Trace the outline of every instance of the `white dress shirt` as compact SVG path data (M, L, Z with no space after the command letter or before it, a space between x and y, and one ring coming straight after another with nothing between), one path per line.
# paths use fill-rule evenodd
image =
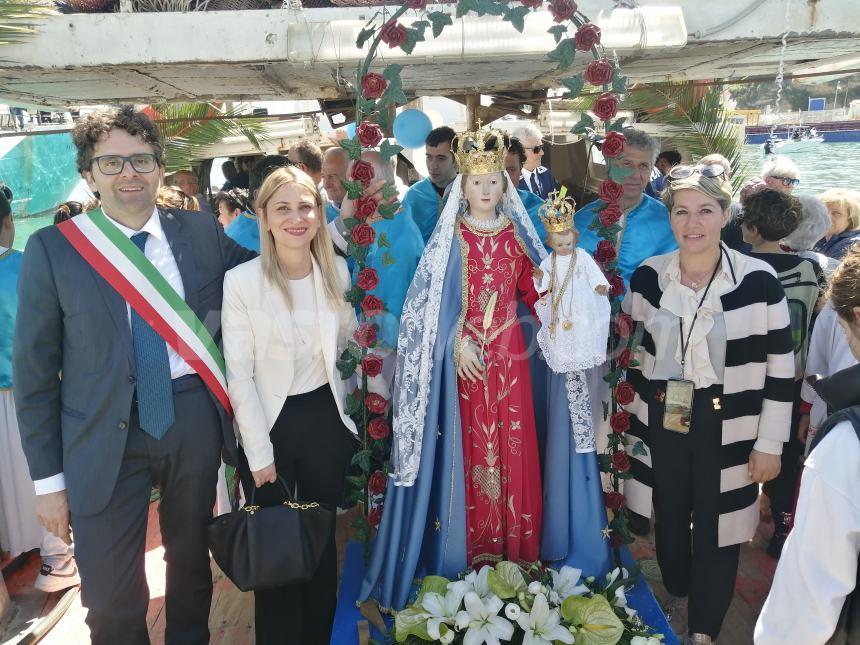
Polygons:
M113 224L130 239L135 234L139 232L148 232L144 253L146 257L167 281L183 300L185 293L179 269L161 224L157 208L155 208L150 218L140 230L136 231L123 225L111 218L109 214L105 212L109 220ZM64 472L50 477L34 481L36 495L42 495L65 490ZM167 350L171 376L171 380L187 375L197 373L167 344ZM129 325L131 325L131 308L127 305Z
M795 518L795 523L783 549L770 592L756 624L754 638L756 645L782 645L789 643L808 645L824 645L832 636L847 595L855 589L860 541L860 443L850 422L844 420L834 428L811 453L805 464Z

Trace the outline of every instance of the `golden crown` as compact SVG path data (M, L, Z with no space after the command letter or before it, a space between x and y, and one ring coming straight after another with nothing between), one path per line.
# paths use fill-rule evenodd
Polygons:
M549 197L539 209L538 214L543 223L545 228L548 233L557 233L573 229L574 216L576 204L572 197L566 197L567 190L566 187L562 187L561 191L555 191L549 194Z
M462 175L481 175L505 171L505 165L508 149L505 144L506 135L503 131L493 128L481 130L481 123L479 119L477 130L464 132L456 137L454 149L454 157ZM494 149L485 149L491 145Z

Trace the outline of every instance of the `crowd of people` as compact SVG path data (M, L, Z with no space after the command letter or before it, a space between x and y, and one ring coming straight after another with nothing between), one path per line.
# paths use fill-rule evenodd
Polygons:
M434 128L425 141L427 177L407 187L393 163L371 150L352 162L344 149L300 141L285 154L223 163L224 186L209 200L191 168L165 175L161 135L146 115L126 106L83 117L73 130L78 169L98 201L61 203L52 226L32 234L23 253L13 250L12 191L0 194L0 544L13 555L39 547L43 562L36 587L51 592L79 583L93 643L148 643L144 547L150 490L156 487L167 571L166 642L207 643L212 583L205 531L215 506L221 461L237 466L244 491L263 505L280 503L284 484L300 498L338 507L360 430L346 411L347 388L336 367L346 342L360 332L356 309L343 296L354 282L384 303L373 351L382 363L367 379L370 391L394 408L394 445L385 512L359 597L402 609L417 576L452 573L502 559L559 562L599 576L610 563L597 459L611 430L601 411L610 396L605 364L537 371L531 357L540 308L552 286L543 272L576 265L577 253L594 255L601 240L591 223L606 204L598 199L579 208L566 224L545 217L559 184L545 164L543 134L532 125L493 140L480 159L449 126ZM860 195L854 190L825 190L816 197L793 194L802 177L789 158L772 157L734 200L729 161L717 153L688 163L641 130L626 128L617 256L625 293L622 309L636 327L635 360L628 369L630 427L625 436L632 475L623 488L632 531L654 536L671 627L687 643L715 643L735 592L740 549L759 529L762 490L775 527L766 552L779 561L770 596L756 625L755 643L823 643L860 625L853 596L860 540L860 247ZM312 580L254 592L257 643L328 643L337 594L337 562L333 531ZM374 231L366 260L373 282L346 255L357 206L343 188L358 162L373 170L365 192L376 197L377 211L361 215ZM608 288L597 271L571 280L602 308ZM395 186L401 207L393 219L379 215L383 186ZM223 383L211 374L222 347L226 371ZM589 424L583 439L567 403Z

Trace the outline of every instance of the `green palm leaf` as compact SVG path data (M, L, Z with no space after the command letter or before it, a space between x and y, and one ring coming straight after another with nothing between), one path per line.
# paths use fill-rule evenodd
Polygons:
M204 157L208 147L230 137L244 136L255 148L260 149L260 141L267 141L262 123L258 121L245 121L239 118L244 110L244 106L235 106L229 109L224 109L216 105L207 103L195 103L191 104L164 104L151 106L160 115L159 126L165 139L165 154L166 170L170 172L189 167L191 163Z
M1 0L0 5L0 46L5 45L17 44L30 37L36 32L36 24L43 18L56 12L39 0Z

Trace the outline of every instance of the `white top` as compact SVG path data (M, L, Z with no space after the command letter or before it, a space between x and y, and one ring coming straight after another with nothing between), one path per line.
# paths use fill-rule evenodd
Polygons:
M548 293L536 303L535 309L541 324L536 338L550 368L557 373L563 373L590 368L605 363L611 308L607 295L600 295L594 290L599 286L609 287L608 282L594 260L585 250L578 248L576 254L576 263L571 280L564 293L558 307L554 335L550 327L552 320L552 294ZM552 253L539 264L543 274L541 282L535 281L535 287L540 294L549 288L552 270L553 257L556 256L556 267L555 290L561 288L574 254L563 256Z
M312 391L328 382L320 334L313 271L307 277L296 280L290 280L290 295L292 303L291 311L296 341L295 352L293 356L295 376L287 392L288 396L301 394Z
M138 232L121 224L105 213L111 223L130 239L135 234L141 232L149 232L144 250L144 255L161 274L182 299L186 297L179 269L161 224L158 211L155 207L150 218ZM170 346L165 343L168 355L171 379L175 379L187 375L197 373ZM65 490L64 472L50 477L34 481L35 491L37 495L47 494ZM129 324L131 326L131 308L127 303L127 312Z
M846 597L855 588L860 540L860 444L850 421L838 424L813 451L805 463L794 526L786 542L776 571L771 590L756 624L754 635L755 645L782 645L789 643L808 645L824 645L832 635Z

